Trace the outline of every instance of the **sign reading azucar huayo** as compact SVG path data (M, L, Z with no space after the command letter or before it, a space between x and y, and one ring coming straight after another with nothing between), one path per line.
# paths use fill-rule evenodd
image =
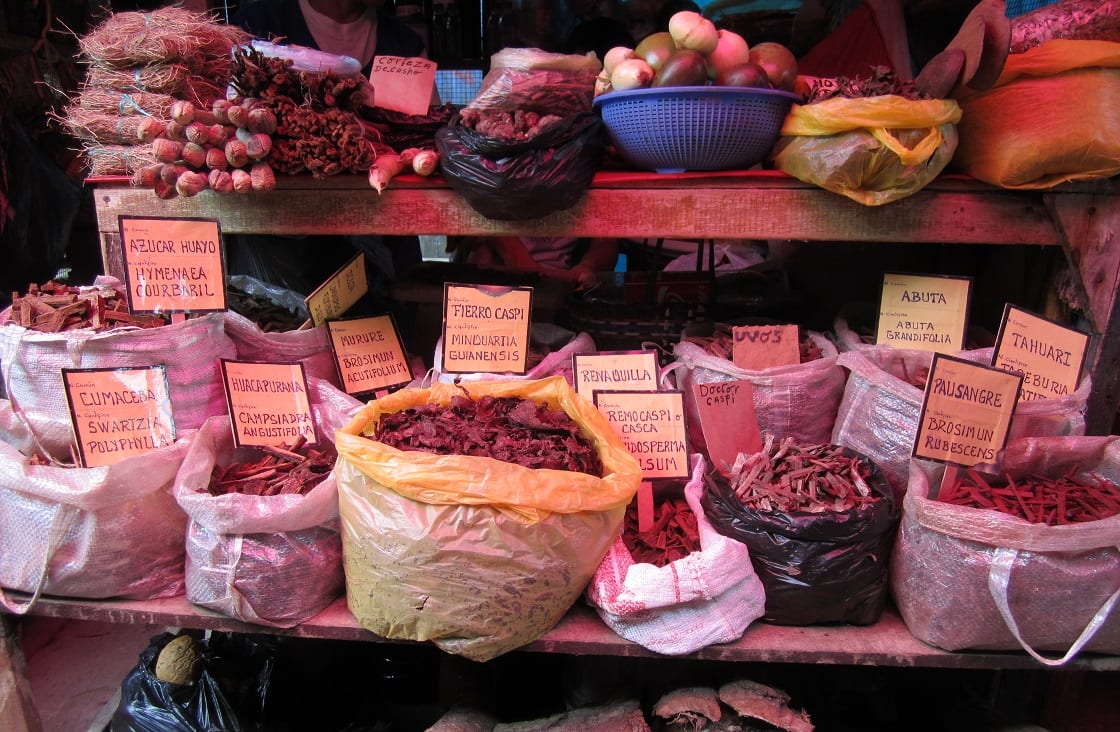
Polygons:
M178 312L201 313L223 311L227 308L225 282L224 254L219 224L216 219L188 218L146 218L119 216L118 220L129 307L133 313L169 313Z
M162 364L145 367L74 369L62 369L64 387L78 448L80 464L88 468L104 466L172 444L177 436L165 368Z
M257 446L286 447L303 437L306 444L317 444L317 439L313 415L310 404L306 379L302 363L271 363L240 361L222 359L221 363L234 440L237 446Z

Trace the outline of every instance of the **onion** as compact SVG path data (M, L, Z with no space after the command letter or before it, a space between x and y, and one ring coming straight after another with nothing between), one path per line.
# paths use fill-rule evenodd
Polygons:
M637 58L631 58L619 62L615 67L610 77L611 89L620 91L648 87L652 81L655 75L653 68L644 60Z
M711 53L716 47L718 43L718 32L714 24L695 11L679 11L671 16L668 26L668 31L678 47L697 51L705 55Z
M605 53L603 60L603 70L609 77L618 63L627 59L636 58L634 49L624 46L615 46Z

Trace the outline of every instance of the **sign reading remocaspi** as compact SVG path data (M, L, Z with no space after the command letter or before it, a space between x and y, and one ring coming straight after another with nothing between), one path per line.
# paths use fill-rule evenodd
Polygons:
M644 480L663 478L688 478L691 471L684 415L683 391L644 392L624 391L598 391L594 391L594 404L612 425L640 466Z

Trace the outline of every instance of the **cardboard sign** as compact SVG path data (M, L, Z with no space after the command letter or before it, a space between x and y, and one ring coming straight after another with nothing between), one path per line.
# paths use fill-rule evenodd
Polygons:
M88 468L104 466L172 444L177 439L165 366L128 368L62 369L63 383L78 447L81 465Z
M219 224L216 219L166 218L140 218L121 216L118 219L129 307L133 313L157 313L184 312L199 313L224 311L226 306L224 259Z
M392 316L386 315L340 320L332 320L327 322L331 345L342 384L347 394L364 394L402 385L411 381L411 373L406 355Z
M308 444L315 444L317 439L305 375L302 363L270 363L238 361L222 359L221 364L235 444L239 446L290 446L302 436Z
M1020 399L1026 401L1049 398L1064 398L1077 389L1090 337L1084 333L1008 304L1005 308L994 351L993 366L1023 375L1023 384Z
M627 352L603 352L591 354L573 354L573 381L576 392L589 400L593 400L593 391L598 390L631 391L658 391L658 366L656 353L652 351L629 351Z
M330 319L342 316L368 291L364 254L359 252L304 299L311 317L309 324L316 327Z
M507 373L524 374L527 369L528 349L532 302L532 288L445 283L441 369L447 373Z
M663 478L690 478L690 463L684 414L683 391L644 392L595 390L594 404L612 425L641 467L644 480Z
M1005 445L1023 376L987 366L937 353L933 358L924 396L919 425L912 452L912 456L966 467L994 464Z
M426 115L431 104L437 66L435 62L421 57L374 56L368 81L374 90L374 105L381 108L400 112L409 115Z
M753 400L753 387L748 379L707 383L692 383L691 394L697 413L709 460L713 467L726 476L740 453L751 454L759 452L762 448L763 442L758 426Z
M876 343L893 347L949 353L963 349L972 282L971 278L891 274L884 274L878 321Z
M750 370L762 370L773 367L800 363L799 329L797 325L756 325L732 326L733 347L732 352L732 361L738 367Z

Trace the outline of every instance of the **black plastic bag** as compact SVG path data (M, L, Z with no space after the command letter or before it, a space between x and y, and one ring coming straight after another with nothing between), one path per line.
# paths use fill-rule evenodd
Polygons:
M162 648L177 636L170 632L152 637L150 644L140 655L138 663L122 682L120 701L110 723L109 732L245 732L263 729L265 700L276 655L273 639L248 635L214 633L209 639L199 640L203 656L200 679L194 685L182 685L161 681L154 673L155 662Z
M744 506L724 477L711 473L701 501L707 518L719 533L747 544L752 562L765 590L764 621L783 625L872 624L878 621L888 598L888 564L900 516L891 488L880 470L872 462L872 474L868 484L881 501L848 511L823 513L760 511Z
M537 140L501 144L462 125L458 115L436 133L435 139L444 178L476 211L489 218L503 220L524 220L538 218L559 210L570 208L581 198L602 162L605 149L605 136L602 121L597 115L590 113L569 118L566 124L552 128Z

